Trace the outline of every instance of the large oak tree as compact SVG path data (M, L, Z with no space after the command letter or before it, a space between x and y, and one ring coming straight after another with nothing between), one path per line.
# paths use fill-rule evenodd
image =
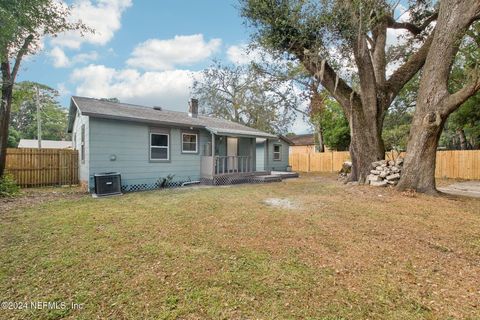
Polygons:
M480 89L480 78L479 61L470 66L465 64L465 71L469 76L469 80L464 87L454 92L449 92L449 82L453 62L460 48L463 39L469 28L475 21L480 19L480 0L441 0L440 4L439 13L435 34L422 72L414 117L411 127L403 171L398 186L399 190L412 189L421 192L437 194L435 186L435 168L436 152L439 139L448 116ZM480 42L478 38L465 40L472 41L478 47Z
M433 38L434 30L432 23L438 15L426 0L412 3L409 9L410 19L399 21L394 18L395 7L386 0L365 0L361 1L341 0L334 1L282 0L240 0L242 14L256 30L254 39L265 47L287 55L300 61L304 66L340 104L349 121L351 138L350 151L353 164L350 180L364 182L370 170L371 162L384 158L385 152L381 134L385 115L390 105L404 85L422 68ZM389 28L406 30L410 37L407 59L387 54L387 32ZM395 63L401 65L387 78L387 67L389 63Z

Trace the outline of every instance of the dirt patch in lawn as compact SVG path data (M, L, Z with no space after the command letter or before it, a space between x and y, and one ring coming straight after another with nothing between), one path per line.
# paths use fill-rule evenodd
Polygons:
M21 194L14 197L0 197L0 213L6 213L13 210L20 209L24 209L48 202L64 199L64 200L80 198L87 195L87 193L83 191L78 187L52 187L50 188L40 188L22 189Z
M297 204L296 204L290 200L285 198L286 199L276 198L268 198L263 201L263 202L268 205L270 206L282 208L287 209L297 209L299 208Z

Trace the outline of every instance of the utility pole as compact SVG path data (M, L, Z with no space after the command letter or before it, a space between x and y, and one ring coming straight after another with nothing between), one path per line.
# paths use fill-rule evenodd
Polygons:
M38 148L41 149L42 147L41 143L42 137L41 118L40 108L39 93L39 89L37 84L36 89L36 104L37 122L37 130Z

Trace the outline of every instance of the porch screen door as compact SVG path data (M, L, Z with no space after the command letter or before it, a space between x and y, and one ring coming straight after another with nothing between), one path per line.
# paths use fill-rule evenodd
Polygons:
M238 153L238 139L236 138L227 137L227 146L228 166L228 171L234 171L238 170L238 157L237 159Z

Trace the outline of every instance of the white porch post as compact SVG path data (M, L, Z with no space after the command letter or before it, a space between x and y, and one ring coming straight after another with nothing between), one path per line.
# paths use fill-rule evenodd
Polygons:
M212 163L212 176L215 175L216 158L215 157L215 135L212 131L211 136L212 141L211 145L212 151L211 149Z
M251 143L250 154L250 159L252 159L248 162L250 162L250 172L255 172L256 170L256 138L252 138L250 139Z

